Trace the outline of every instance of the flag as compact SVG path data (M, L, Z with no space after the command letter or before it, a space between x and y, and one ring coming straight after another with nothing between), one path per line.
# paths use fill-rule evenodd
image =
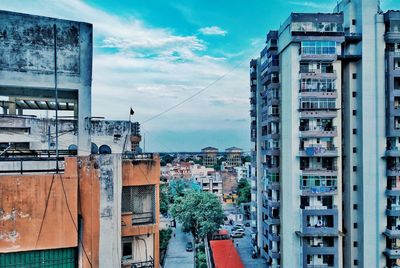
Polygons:
M131 106L130 111L130 115L133 115L134 113L134 111Z

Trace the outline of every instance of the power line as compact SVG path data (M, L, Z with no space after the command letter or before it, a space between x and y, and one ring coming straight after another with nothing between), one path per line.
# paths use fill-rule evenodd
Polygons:
M142 125L157 118L174 109L187 102L203 92L215 84L219 81L223 79L239 67L242 63L239 63L236 65L230 70L221 76L216 79L205 87L201 89L195 93L183 100L165 110L149 118L142 122L141 121L141 125Z

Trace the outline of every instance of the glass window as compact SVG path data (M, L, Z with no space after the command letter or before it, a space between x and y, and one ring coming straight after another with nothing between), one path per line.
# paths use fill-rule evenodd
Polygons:
M332 41L305 41L301 43L302 53L303 54L313 55L326 54L330 55L331 54L336 54L336 42Z

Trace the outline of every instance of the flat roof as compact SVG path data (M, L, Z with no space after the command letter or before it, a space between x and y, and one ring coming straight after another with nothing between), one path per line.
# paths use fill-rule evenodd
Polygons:
M211 240L210 243L213 258L214 262L216 268L243 268L245 267L238 253L232 240Z

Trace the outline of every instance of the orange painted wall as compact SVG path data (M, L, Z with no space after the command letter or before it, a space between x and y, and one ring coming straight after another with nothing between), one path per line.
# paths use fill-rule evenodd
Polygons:
M158 156L154 156L154 159L140 160L124 160L122 166L123 182L123 186L134 186L154 184L154 185L159 184L160 172L160 161Z
M59 174L0 175L0 252L8 252L70 247L76 247L78 244L77 232L75 226L77 226L77 196L78 182L76 158L67 158L65 161L65 174ZM65 196L63 190L62 182L65 190Z
M159 210L159 195L160 173L160 160L158 156L154 156L152 160L140 160L136 161L128 160L124 160L122 166L122 178L123 186L155 185L156 199L156 220L155 224L142 225L132 226L131 220L132 216L128 213L122 215L122 236L132 236L150 234L154 234L154 261L155 267L159 267L159 223L160 219Z
M80 267L99 267L99 253L100 217L99 213L100 195L100 187L98 169L95 168L95 161L92 161L90 157L79 157L80 166L78 171L79 177L79 196L80 200L79 207L79 212L82 218L82 244L79 259L82 266Z

